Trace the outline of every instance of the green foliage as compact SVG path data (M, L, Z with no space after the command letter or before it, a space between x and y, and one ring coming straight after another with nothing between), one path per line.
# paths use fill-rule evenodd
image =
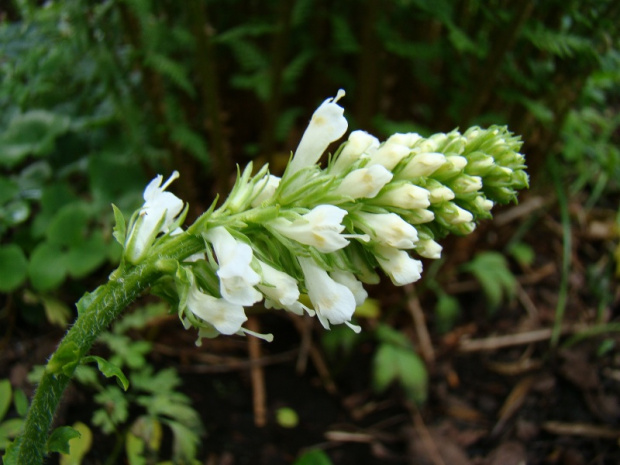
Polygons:
M425 366L419 355L415 352L408 339L401 333L382 324L377 330L376 336L380 343L374 356L373 363L373 387L378 392L383 392L394 383L398 383L404 390L409 400L417 404L422 404L427 398L428 374Z
M89 451L92 445L93 437L91 429L85 424L77 421L72 427L74 431L78 432L80 436L69 439L69 453L60 455L60 465L81 465L83 458Z
M501 253L495 252L483 252L478 254L469 262L462 266L462 270L466 272L472 273L481 285L487 299L489 307L489 312L495 312L504 299L509 300L514 296L516 289L516 279L514 275L510 270L507 260Z
M28 405L28 401L23 391L13 389L8 379L2 379L0 382L0 450L6 450L13 437L14 439L21 430ZM12 415L8 418L6 418L10 411L11 404L13 404L17 416Z
M333 463L327 454L321 450L317 449L313 449L308 451L304 453L296 459L293 465L332 465Z
M66 454L68 454L70 449L69 442L70 440L81 437L80 432L70 426L62 426L55 429L50 435L47 442L47 449L48 453L55 452Z

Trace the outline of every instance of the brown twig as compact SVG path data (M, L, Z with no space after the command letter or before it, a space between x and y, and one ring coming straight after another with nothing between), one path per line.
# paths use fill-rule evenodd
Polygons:
M432 461L434 465L446 465L440 453L437 445L430 432L426 426L424 420L417 407L413 404L408 404L415 428L420 436L424 447L426 449L428 456Z
M490 337L479 339L464 339L459 342L458 351L464 353L471 352L490 351L508 347L534 343L544 341L550 339L552 334L552 328L544 328L531 331ZM588 329L585 325L575 325L563 328L562 334L570 334Z
M415 292L412 284L408 284L403 287L407 296L407 307L413 318L418 341L420 345L420 352L423 358L428 365L433 365L435 358L435 353L426 323L425 317L418 298Z
M266 398L264 372L263 367L259 364L253 363L250 370L251 375L253 398L254 424L258 427L265 427L267 419ZM261 358L261 339L254 337L248 337L248 349L250 360L254 362ZM248 329L256 333L260 333L260 325L257 316L250 316L246 325Z

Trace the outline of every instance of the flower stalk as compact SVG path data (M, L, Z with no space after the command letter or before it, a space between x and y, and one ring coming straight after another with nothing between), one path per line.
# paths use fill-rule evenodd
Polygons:
M362 283L377 283L380 270L399 287L419 280L423 270L422 259L440 259L442 249L437 241L450 233L467 234L474 230L478 221L489 217L494 204L516 201L517 191L528 186L520 140L503 127L471 128L462 134L457 131L425 138L413 133L393 135L382 143L364 131L354 131L322 168L318 162L329 144L342 137L348 126L338 101L345 93L340 91L335 98L324 101L314 114L294 156L281 179L269 173L267 165L254 174L251 162L239 175L229 195L217 210L214 204L186 230L182 226L188 206L166 189L179 174L175 172L164 184L160 175L145 188L143 205L127 223L117 209L114 236L125 248L122 262L107 283L78 301L78 318L50 360L27 417L22 435L7 449L5 464L40 464L46 454L45 443L55 409L75 369L99 335L135 298L148 289L170 302L185 327L198 329L198 340L224 335L250 335L272 340L272 334L257 334L243 327L247 319L245 308L262 301L266 307L315 316L325 329L344 323L357 333L362 328L353 322L355 308L368 297Z

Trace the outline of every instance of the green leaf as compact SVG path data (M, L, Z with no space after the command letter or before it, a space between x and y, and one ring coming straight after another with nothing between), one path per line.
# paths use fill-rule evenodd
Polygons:
M16 199L5 206L0 213L0 218L3 222L9 226L14 226L22 223L27 220L30 215L31 210L30 205L28 202L22 199Z
M92 235L83 242L71 246L65 257L65 262L69 275L77 279L81 278L91 273L103 264L107 259L108 249L108 245L105 240L101 231L95 231Z
M16 165L24 158L29 155L44 156L51 152L54 147L54 142L57 137L68 130L70 125L69 118L43 110L33 110L17 116L12 119L6 131L0 135L0 164L10 168Z
M191 429L184 425L178 422L167 420L164 421L171 429L173 433L173 446L175 459L188 460L194 459L196 454L197 448L199 441L199 437L195 429Z
M0 450L6 449L9 445L10 441L18 435L21 431L24 422L24 418L13 418L0 423Z
M16 244L10 244L5 246L0 246L0 292L8 293L18 288L24 281L26 277L28 269L28 262L21 248Z
M121 246L125 246L126 234L126 224L124 216L121 211L116 205L112 204L112 208L114 213L115 225L113 231L113 236Z
M489 308L491 312L497 309L501 303L504 297L511 299L516 290L516 278L510 270L507 262L504 256L497 252L483 252L476 255L473 260L463 266L462 269L473 274L480 283L482 287L489 304Z
M70 450L69 442L71 439L78 438L81 436L80 432L70 426L62 426L55 429L51 434L47 442L47 449L48 453L53 452L57 452L65 454L69 454Z
M101 427L104 433L108 434L114 431L116 427L126 421L128 417L128 411L129 403L123 392L116 386L112 385L107 387L95 396L95 401L103 407L94 412L92 422L95 425Z
M56 244L71 247L80 244L84 241L86 233L89 217L87 206L81 202L76 202L63 206L53 218L48 227L47 232L47 237L50 242Z
M113 376L117 378L117 382L126 392L130 384L128 380L120 368L103 358L98 356L87 356L82 359L82 363L86 363L95 362L97 365L99 370L102 374L108 378Z
M460 314L460 305L458 299L452 296L443 293L438 296L438 300L435 307L436 326L439 333L444 333L452 329L456 321Z
M5 178L0 176L0 206L4 204L8 201L12 199L19 193L19 189L17 183L10 179Z
M53 374L59 374L61 373L67 376L71 376L79 362L80 356L80 350L76 343L70 342L63 345L55 352L45 368L45 372Z
M66 266L63 252L58 245L52 244L47 242L43 242L36 247L31 255L28 267L28 273L32 286L39 291L46 291L51 290L57 287L64 281L66 274Z
M25 417L27 413L29 405L29 402L27 397L23 390L19 389L16 389L13 394L14 400L14 404L17 412L20 417Z
M321 450L316 449L303 453L292 465L333 465L333 463L329 457L325 452Z
M384 343L408 349L412 348L411 342L409 340L404 334L384 324L380 324L377 328L375 335L378 340Z
M7 412L11 402L12 392L12 387L9 380L4 379L0 381L0 421L3 419Z
M410 400L418 404L422 403L426 400L428 383L428 376L425 365L419 357L413 350L395 346L388 344L381 344L376 353L373 362L373 381L374 387L377 392L382 392L392 383L397 382L402 386Z
M125 437L125 450L129 465L146 465L147 462L144 456L145 450L145 441L140 437L136 435L131 432L128 432Z
M48 322L63 328L67 327L68 324L72 315L68 306L61 301L52 297L46 296L42 296L41 300L43 304Z
M67 454L62 454L60 457L60 465L80 465L84 457L92 447L93 434L89 427L85 424L77 421L73 426L74 431L78 432L80 436L69 439L70 452Z

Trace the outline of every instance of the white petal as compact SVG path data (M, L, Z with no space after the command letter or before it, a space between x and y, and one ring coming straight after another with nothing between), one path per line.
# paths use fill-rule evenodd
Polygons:
M337 282L330 277L327 272L317 265L312 259L300 257L298 260L302 268L304 275L309 297L320 321L323 326L328 330L330 324L341 324L350 320L355 310L356 305L354 296L349 288Z
M399 286L415 282L421 278L422 266L422 262L414 259L405 251L390 247L382 246L375 247L377 261L381 267L390 278L394 284Z
M247 320L243 307L240 305L234 304L224 299L220 299L201 292L193 285L188 293L187 304L190 311L200 318L213 326L221 333L227 335L231 335L236 333L241 329L241 325Z
M370 235L372 239L380 243L401 249L409 249L414 247L418 239L417 230L398 215L394 213L380 214L376 214L364 212L360 212L355 215L362 220L356 222L356 225L365 232Z
M391 172L381 165L374 165L369 167L354 170L347 174L335 191L338 194L348 196L354 199L363 198L374 198L382 188L391 180L393 176Z
M327 98L315 111L309 124L303 135L298 147L292 160L287 169L287 175L291 175L303 168L312 165L316 163L327 148L329 144L342 137L346 131L348 126L347 120L343 117L344 109L335 103L346 93L342 90L339 90L335 98Z

